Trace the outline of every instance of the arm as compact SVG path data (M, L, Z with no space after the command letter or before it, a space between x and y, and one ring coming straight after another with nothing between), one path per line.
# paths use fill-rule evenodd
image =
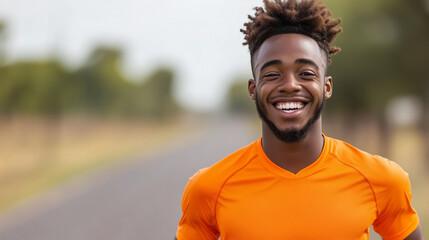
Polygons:
M176 234L176 239L182 240L185 239L218 240L219 235L216 224L216 220L214 214L214 207L218 191L217 188L213 188L211 182L207 180L208 177L203 175L205 170L199 170L194 176L190 178L182 197L182 216L180 220Z
M420 224L419 224L417 228L406 238L404 239L407 240L423 240L424 238L422 228Z
M385 159L384 167L380 163L383 174L383 178L377 179L374 180L374 185L378 186L375 191L378 211L377 219L373 222L374 230L384 239L423 239L422 230L417 213L411 204L412 197L411 190L411 186L408 175L399 165L389 160L378 157L378 158L382 164Z

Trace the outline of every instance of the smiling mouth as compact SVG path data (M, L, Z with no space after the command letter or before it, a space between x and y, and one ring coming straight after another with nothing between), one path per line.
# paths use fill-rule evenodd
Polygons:
M275 106L277 109L282 111L286 113L292 113L301 109L305 106L305 103L303 102L279 102L275 104Z

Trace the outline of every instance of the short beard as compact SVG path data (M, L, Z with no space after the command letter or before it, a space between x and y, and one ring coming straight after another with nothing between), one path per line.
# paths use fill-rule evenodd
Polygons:
M266 115L266 109L261 106L259 100L258 96L255 92L255 102L257 110L259 116L269 127L278 139L284 142L289 143L299 142L305 138L308 133L310 129L314 124L320 117L325 104L325 99L323 98L322 102L317 107L312 118L307 122L303 128L299 129L293 129L293 128L282 130L278 129L273 122L268 119Z

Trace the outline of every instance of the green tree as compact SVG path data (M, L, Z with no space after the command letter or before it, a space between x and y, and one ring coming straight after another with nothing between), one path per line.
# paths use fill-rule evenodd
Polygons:
M42 61L23 61L0 67L1 80L0 78L0 111L10 114L14 112L36 114L42 113L43 114L55 115L59 113L61 108L61 92L63 88L62 85L67 77L67 72L58 60L53 59Z
M251 100L247 89L248 87L248 78L238 77L234 80L233 80L227 92L226 99L226 105L227 111L232 113L247 114L254 114L256 108L253 100Z
M82 67L73 72L65 68L58 59L35 60L21 61L5 65L0 62L0 113L10 115L15 113L32 114L45 114L57 117L62 113L83 113L95 115L138 116L162 118L178 113L181 109L175 101L172 93L174 80L174 74L171 69L162 67L157 68L141 82L130 81L125 75L122 68L122 52L118 48L106 46L99 46L92 51ZM2 40L4 35L5 25L0 22L0 50L3 46Z
M173 94L173 87L174 75L173 71L167 68L161 67L156 69L144 80L139 88L137 100L145 116L151 116L161 118L172 115L177 113L181 110L178 105L174 99Z
M123 93L130 88L131 83L126 79L122 71L121 66L122 54L120 50L115 48L100 46L95 49L90 55L86 63L83 67L73 74L73 80L76 87L75 96L75 105L92 112L92 113L105 114L117 112L121 105Z
M429 53L429 47L427 43L429 39L429 15L424 6L424 2L419 0L403 1L397 0L389 1L383 0L379 1L363 0L358 2L350 1L337 1L327 0L328 6L336 13L341 13L343 21L341 25L344 29L334 44L339 46L344 50L337 55L333 57L333 64L329 72L334 78L334 93L333 97L335 104L330 105L328 109L345 111L351 114L369 110L381 112L389 101L395 97L410 94L415 94L427 99L428 83L428 78L425 72L425 58Z

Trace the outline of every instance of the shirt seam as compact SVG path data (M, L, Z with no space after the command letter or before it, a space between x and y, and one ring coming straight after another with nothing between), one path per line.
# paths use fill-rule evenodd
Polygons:
M217 219L217 210L218 200L223 189L227 182L236 174L241 171L251 163L256 157L257 156L254 156L245 164L243 166L232 173L226 178L221 186L217 195L213 210L214 210L213 214L216 225L216 227L220 233L218 222Z
M331 152L331 154L337 161L346 166L353 169L354 170L360 175L362 176L369 186L373 194L373 196L377 212L377 217L378 217L380 213L378 204L377 199L377 197L374 188L368 178L359 170L350 164L346 163L341 160L340 160L338 156Z

